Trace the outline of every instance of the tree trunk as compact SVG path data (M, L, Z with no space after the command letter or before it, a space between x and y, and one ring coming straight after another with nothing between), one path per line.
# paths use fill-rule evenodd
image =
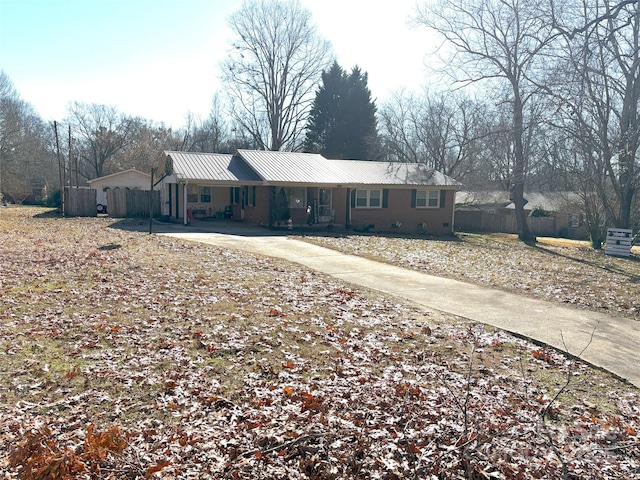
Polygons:
M523 141L523 134L524 130L523 123L523 105L517 82L512 82L514 96L513 113L514 156L513 179L512 200L514 203L517 229L519 239L526 243L535 242L535 237L530 233L527 217L524 211L524 188L525 166L526 162Z

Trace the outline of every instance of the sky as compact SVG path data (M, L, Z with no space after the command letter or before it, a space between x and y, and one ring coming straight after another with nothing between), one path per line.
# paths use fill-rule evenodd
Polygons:
M204 118L208 115L214 94L222 89L219 79L221 62L226 56L233 33L225 23L229 15L241 7L243 0L0 0L0 67L11 80L22 99L32 104L45 121L63 120L72 101L112 105L125 114L142 117L175 128L183 126L188 112ZM331 42L336 61L347 70L357 65L367 73L373 98L380 104L393 92L401 89L418 90L426 81L425 56L431 46L427 29L410 27L408 21L417 0L300 0L303 5L311 10L319 34Z

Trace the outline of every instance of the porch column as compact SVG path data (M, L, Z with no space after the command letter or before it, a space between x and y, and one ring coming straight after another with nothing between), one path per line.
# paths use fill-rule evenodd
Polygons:
M346 213L345 226L347 229L351 228L351 188L347 188L346 203Z
M183 215L184 213L183 218L184 218L183 223L184 225L188 225L187 206L187 195L188 187L187 189L188 182L183 183Z
M450 234L454 234L455 228L455 200L456 192L454 189L453 194L452 207L451 222L450 226L451 230Z

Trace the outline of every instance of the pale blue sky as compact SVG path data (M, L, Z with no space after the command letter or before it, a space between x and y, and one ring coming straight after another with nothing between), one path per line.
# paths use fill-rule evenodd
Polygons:
M219 90L219 64L225 56L232 33L226 25L226 18L241 6L243 0L0 0L0 66L11 79L24 100L31 103L45 120L64 119L68 102L77 101L113 105L126 114L141 116L176 128L182 125L187 111L205 117L208 113L213 93ZM311 11L319 32L332 43L338 62L348 70L356 64L369 73L369 86L380 103L392 91L405 87L415 89L425 82L423 60L430 47L426 30L412 30L406 24L416 0L398 0L379 2L368 0L300 0Z

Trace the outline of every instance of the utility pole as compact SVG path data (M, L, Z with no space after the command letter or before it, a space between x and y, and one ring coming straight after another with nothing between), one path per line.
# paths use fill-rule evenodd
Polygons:
M61 208L62 216L65 217L65 191L64 193L65 185L64 186L65 180L64 165L61 159L58 132L57 123L55 120L53 125L54 129L56 145L56 150L58 162L59 172L61 199Z
M68 149L69 169L71 170L72 166L72 161L74 169L75 176L75 187L77 188L79 187L78 168L77 155L74 159L73 152L73 140L71 134L71 124L68 127ZM71 177L70 182L71 184ZM71 171L70 173L71 176Z
M157 168L153 167L151 169L151 178L149 196L149 234L152 234L153 216L153 204L154 182L154 176L156 169Z

